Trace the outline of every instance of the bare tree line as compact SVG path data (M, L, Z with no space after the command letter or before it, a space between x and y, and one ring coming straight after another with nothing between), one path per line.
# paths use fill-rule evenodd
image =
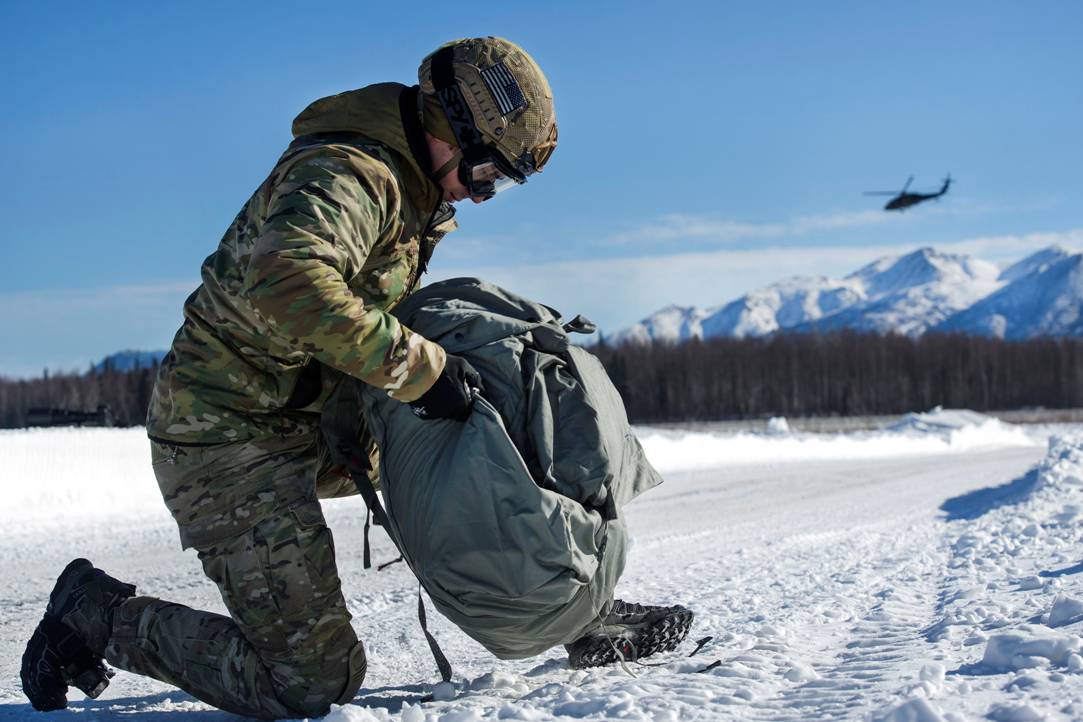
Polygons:
M974 336L929 334L917 339L895 335L864 334L846 331L827 334L788 334L762 338L694 340L679 344L626 345L615 347L602 343L590 349L600 358L621 394L633 423L756 418L771 416L834 416L891 414L928 409L938 405L986 411L1032 407L1083 408L1083 339L1066 338L1005 341ZM119 425L143 425L157 367L127 371L91 370L84 374L44 374L41 378L25 380L0 379L0 428L26 427L28 409L38 407L88 411L108 404Z
M754 418L758 417L891 414L930 409L938 405L986 411L1029 407L1074 408L1083 406L1083 339L1063 338L1010 341L963 335L929 334L919 338L842 331L828 334L786 334L763 338L693 340L679 344L624 345L614 348L603 343L591 349L599 356L621 394L633 423Z
M118 425L133 426L144 424L157 370L157 366L124 371L106 369L101 371L91 370L83 374L72 373L56 374L43 373L41 378L21 380L0 378L0 428L18 428L27 426L28 410L35 408L44 408L77 411L92 411L103 404L110 407Z

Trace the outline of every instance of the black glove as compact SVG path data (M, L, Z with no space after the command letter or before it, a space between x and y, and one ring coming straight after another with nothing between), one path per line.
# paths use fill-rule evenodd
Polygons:
M458 356L447 354L445 366L433 386L420 397L409 403L415 415L422 419L455 419L463 422L469 415L476 394L484 389L481 377L468 361Z

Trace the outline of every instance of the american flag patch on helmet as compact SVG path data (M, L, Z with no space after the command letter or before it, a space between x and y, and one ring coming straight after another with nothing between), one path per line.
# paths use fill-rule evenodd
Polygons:
M525 106L526 102L519 84L512 75L502 61L480 72L495 101L502 115L506 116L514 110Z

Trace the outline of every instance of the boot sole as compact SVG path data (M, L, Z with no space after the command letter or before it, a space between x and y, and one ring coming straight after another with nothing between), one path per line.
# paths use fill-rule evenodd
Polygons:
M575 669L602 666L617 663L623 655L624 661L635 661L657 653L673 650L684 640L690 631L694 616L691 610L681 607L667 614L659 620L647 623L636 631L637 644L623 634L611 638L602 636L593 638L581 649L569 656L569 665Z
M67 706L66 694L71 680L69 670L63 668L62 653L59 648L65 645L65 641L52 641L55 639L71 638L73 632L62 625L56 613L56 601L62 594L69 593L92 565L87 559L78 558L69 563L59 576L50 595L45 613L27 644L23 655L20 674L23 689L35 710L45 712L63 709ZM79 654L81 666L87 666L83 654ZM91 689L99 694L105 687Z
M72 647L72 640L77 638L74 631L62 624L57 607L57 600L73 593L73 589L85 581L94 568L89 560L78 558L70 562L60 574L50 594L46 611L24 652L20 676L24 691L35 709L43 712L66 708L66 696L68 685L74 686L91 698L97 698L108 685L113 673L79 641L76 647ZM37 659L45 659L47 655L52 655L50 674L43 677L39 667L38 676L34 678L34 689L29 688L31 665L38 664Z
M21 660L20 677L22 688L34 709L40 712L46 712L64 709L67 705L66 695L68 688L62 671L59 667L59 658L50 646L47 636L42 627L44 619L35 630L27 644Z

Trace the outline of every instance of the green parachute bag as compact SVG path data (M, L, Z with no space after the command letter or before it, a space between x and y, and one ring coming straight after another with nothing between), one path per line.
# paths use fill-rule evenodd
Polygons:
M597 358L569 342L569 332L593 329L579 317L563 326L558 312L476 279L460 278L429 285L405 300L393 313L408 327L468 360L481 374L486 388L467 421L417 419L409 406L389 398L385 392L352 379L342 384L325 409L324 433L341 464L365 456L357 446L360 413L380 448L379 478L386 511L387 531L440 612L500 659L526 658L577 639L608 610L629 546L621 507L661 481L631 430L621 398Z

